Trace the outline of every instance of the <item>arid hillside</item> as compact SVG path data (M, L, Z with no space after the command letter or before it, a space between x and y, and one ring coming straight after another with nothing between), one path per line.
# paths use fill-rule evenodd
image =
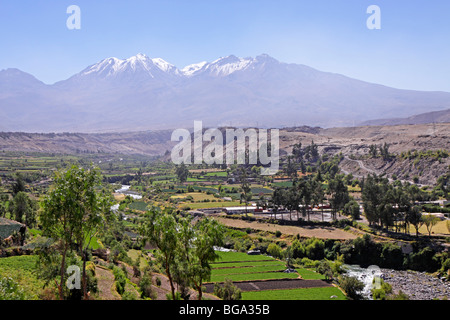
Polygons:
M425 156L425 152L434 152L438 150L450 151L450 123L386 126L340 127L325 129L308 127L288 128L280 129L280 156L290 154L294 145L300 142L304 148L313 141L318 147L320 153L336 154L341 153L345 156L340 166L344 172L351 173L357 176L363 176L373 172L379 174L386 173L390 178L393 174L399 179L411 181L416 175L421 184L433 184L439 176L447 172L450 164L450 157L435 157L431 154ZM60 133L56 134L24 133L14 133L4 132L0 133L0 151L15 151L77 154L84 153L96 153L135 154L151 156L163 155L172 149L177 142L171 141L172 130L157 130L136 132L91 134L83 133ZM389 147L389 153L393 156L388 160L377 157L369 157L370 147L374 145L380 147L386 143ZM409 152L410 156L406 158L398 156Z

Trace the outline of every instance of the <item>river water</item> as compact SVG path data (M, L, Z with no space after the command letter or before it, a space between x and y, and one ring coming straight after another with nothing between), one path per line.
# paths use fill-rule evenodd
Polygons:
M115 190L116 193L121 193L129 196L134 199L142 199L142 195L141 195L137 192L128 190L130 189L130 186L128 185L122 185L120 189Z
M380 268L376 266L369 266L368 268L364 268L358 265L343 265L346 270L346 275L349 276L355 277L364 283L364 288L361 294L365 299L372 300L371 289L375 286L379 286L380 284L379 280L382 276L382 272ZM375 283L373 283L374 278L376 278Z

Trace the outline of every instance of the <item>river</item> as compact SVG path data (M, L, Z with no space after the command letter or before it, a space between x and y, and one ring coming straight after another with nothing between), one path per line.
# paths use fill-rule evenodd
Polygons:
M130 185L122 185L120 189L115 190L116 193L121 193L127 196L129 196L134 199L142 199L142 195L137 192L128 190L130 189Z
M366 299L372 300L371 290L374 286L381 285L377 280L373 283L374 278L380 279L382 276L382 271L379 267L375 266L369 266L368 268L364 268L358 265L344 265L344 267L347 271L348 276L356 277L356 278L364 283L364 288L360 294Z

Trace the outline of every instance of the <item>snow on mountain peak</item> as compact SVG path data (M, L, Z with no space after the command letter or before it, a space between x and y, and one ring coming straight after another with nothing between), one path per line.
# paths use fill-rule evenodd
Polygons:
M238 71L246 69L254 60L251 58L239 58L233 55L228 56L220 58L211 63L207 68L210 70L213 75L220 76L226 76Z
M194 64L189 64L191 65L185 66L182 70L181 68L181 73L186 76L192 76L196 74L199 71L206 65L209 64L205 61L202 62Z
M160 69L165 72L177 72L177 68L173 65L160 58L155 58L151 59L154 65L155 65Z
M227 76L237 71L248 69L253 64L274 59L267 55L262 55L255 58L242 58L231 55L220 58L210 63L205 61L198 63L188 65L179 70L177 67L161 58L149 58L146 54L139 53L127 59L120 59L113 57L105 59L87 68L80 73L82 75L97 74L104 78L112 76L114 77L123 72L130 73L142 73L154 78L157 73L161 72L172 75L188 77L196 76L205 73L214 76Z

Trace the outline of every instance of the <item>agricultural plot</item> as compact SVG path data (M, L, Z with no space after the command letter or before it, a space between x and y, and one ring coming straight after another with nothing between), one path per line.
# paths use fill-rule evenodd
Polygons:
M346 300L345 295L337 288L333 286L328 287L303 288L293 289L268 290L254 291L242 292L242 300Z
M12 278L23 290L26 293L25 298L28 300L34 300L38 299L44 285L46 281L39 279L36 273L36 268L37 256L33 255L23 255L21 256L17 256L5 257L0 259L0 280L5 277L8 278Z
M214 282L223 282L229 278L238 288L242 290L242 300L280 300L345 300L345 295L337 288L325 281L323 276L310 269L301 269L291 273L284 272L286 268L285 263L268 256L262 255L249 255L245 253L235 252L218 252L220 258L212 266L212 273L210 283L206 284L206 292L212 292Z

